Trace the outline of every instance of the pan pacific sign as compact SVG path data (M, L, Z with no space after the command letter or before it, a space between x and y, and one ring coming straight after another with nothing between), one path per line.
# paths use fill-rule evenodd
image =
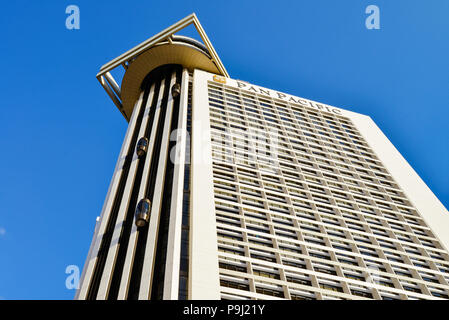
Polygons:
M337 108L323 104L315 102L305 99L293 96L268 89L259 87L245 82L237 81L236 82L237 87L246 90L260 94L265 95L286 101L292 103L298 104L304 106L311 107L318 110L325 111L336 114L341 114L341 110Z
M214 75L213 80L220 83L225 84L255 93L286 101L287 102L294 103L302 106L309 107L322 111L327 111L327 112L340 115L342 110L328 105L316 102L306 99L289 95L287 94L254 85L247 82L225 78L220 76Z

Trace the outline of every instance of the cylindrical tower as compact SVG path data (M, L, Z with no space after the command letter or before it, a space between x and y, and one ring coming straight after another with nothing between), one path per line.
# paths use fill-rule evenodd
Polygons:
M80 287L76 295L76 299L188 299L189 236L190 148L189 138L191 125L192 75L195 68L223 75L221 64L212 47L207 45L207 37L196 19L195 15L191 15L101 68L98 78L129 124L128 128L101 215L97 222L94 236L83 272ZM194 23L206 45L194 39L173 34L190 23ZM126 70L120 88L108 71L121 64Z

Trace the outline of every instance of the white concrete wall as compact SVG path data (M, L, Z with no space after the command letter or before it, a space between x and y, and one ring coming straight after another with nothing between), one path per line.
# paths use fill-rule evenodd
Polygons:
M192 137L191 172L192 176L191 185L190 237L190 259L189 282L189 299L220 299L219 284L218 256L216 222L213 187L212 162L208 98L207 87L205 80L210 74L195 69L194 73L192 111Z
M411 202L421 215L424 220L444 246L447 251L449 247L449 213L447 210L429 188L389 140L378 127L370 117L361 114L351 113L350 117L358 129L384 166L390 173Z

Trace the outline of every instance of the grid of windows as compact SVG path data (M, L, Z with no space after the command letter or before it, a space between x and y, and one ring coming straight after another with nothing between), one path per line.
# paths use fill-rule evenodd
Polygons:
M355 127L349 118L213 82L208 81L215 203L217 226L221 294L223 299L400 299L449 298L449 256L437 239Z

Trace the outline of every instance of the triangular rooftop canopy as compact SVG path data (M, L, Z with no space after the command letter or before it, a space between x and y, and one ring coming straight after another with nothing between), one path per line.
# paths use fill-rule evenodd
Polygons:
M141 82L146 75L150 71L159 64L166 63L172 63L180 61L193 67L198 67L216 73L225 77L229 77L227 72L206 34L195 14L193 13L116 58L102 66L96 77L125 118L129 121L136 98L138 96ZM203 42L203 44L196 40L178 35L175 33L193 24ZM111 71L122 66L126 71L120 88L116 81L111 74ZM183 44L182 46L176 44Z

